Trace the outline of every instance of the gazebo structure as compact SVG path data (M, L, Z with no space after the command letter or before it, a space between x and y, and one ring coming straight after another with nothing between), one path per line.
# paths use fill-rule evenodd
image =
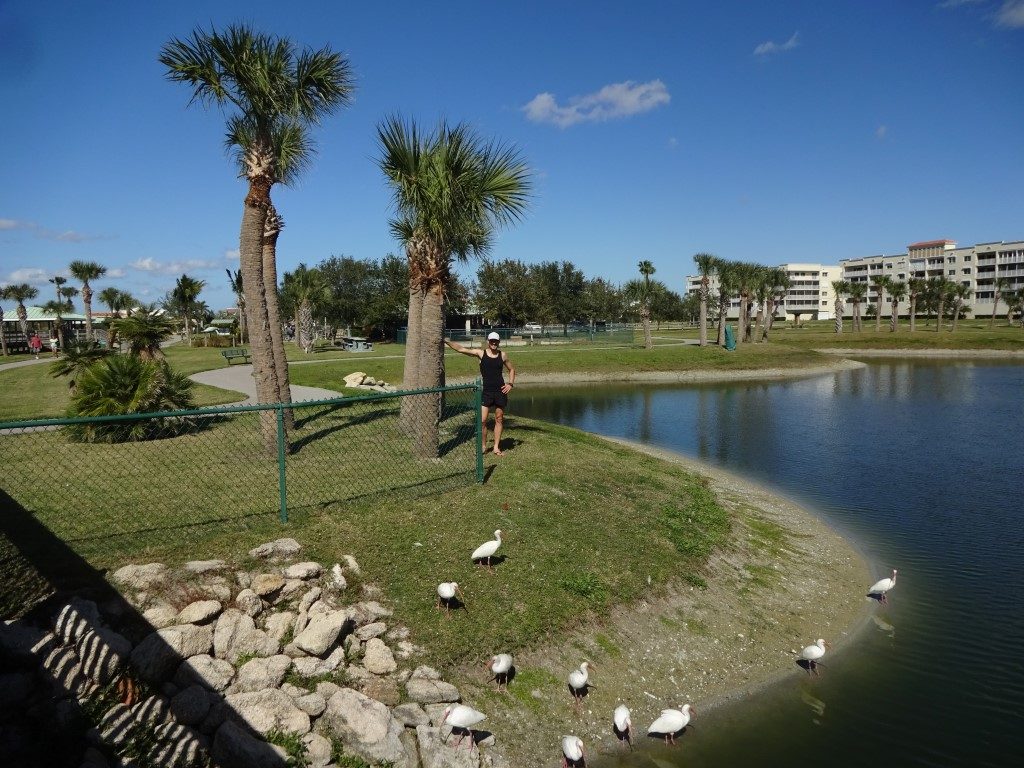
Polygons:
M57 331L57 315L46 311L40 306L26 306L27 318L26 322L29 334L38 333L45 344ZM10 351L28 351L28 339L23 335L20 322L15 311L5 311L2 331ZM60 318L65 334L65 340L84 338L85 328L85 316L77 313L62 313Z

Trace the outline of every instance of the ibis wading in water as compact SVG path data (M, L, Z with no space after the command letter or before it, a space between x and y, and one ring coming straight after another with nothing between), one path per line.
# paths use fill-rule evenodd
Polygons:
M808 673L814 672L817 675L817 667L818 663L825 653L828 645L824 639L818 639L814 644L804 647L800 653L800 657L808 663Z
M472 562L479 562L485 565L491 571L491 559L501 545L502 541L501 537L502 531L499 529L494 531L495 540L486 542L481 545L472 553L471 558Z
M452 732L459 730L459 737L455 745L457 749L466 734L470 735L470 745L468 749L472 750L474 742L472 727L486 719L486 715L468 706L460 704L448 705L443 711L440 727L447 723L452 728Z
M575 735L567 735L562 738L561 744L563 755L563 759L562 764L563 768L568 768L568 766L579 764L585 757L583 741Z
M459 586L456 582L441 582L437 588L437 593L438 597L436 607L441 609L442 603L447 615L450 614L450 604L457 594L465 607L465 598L464 594Z
M616 736L625 741L632 750L631 735L631 714L629 708L622 703L615 708L613 715L613 725Z
M582 697L590 685L589 680L589 670L593 665L586 661L584 661L577 670L572 671L568 677L568 683L577 705L580 703Z
M502 653L493 656L485 667L494 675L494 680L497 682L499 691L503 684L507 690L508 684L508 680L513 664L513 659L511 655Z
M648 727L648 735L662 736L668 744L675 744L675 735L683 730L689 725L692 715L697 713L689 704L684 704L681 709L666 709L662 711L660 716Z
M886 593L895 586L897 573L897 569L893 569L891 577L882 579L873 584L869 589L868 596L877 596L880 602L884 603L887 602Z

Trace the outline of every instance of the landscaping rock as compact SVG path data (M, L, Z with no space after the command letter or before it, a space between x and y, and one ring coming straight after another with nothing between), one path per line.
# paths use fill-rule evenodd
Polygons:
M294 640L294 645L312 655L321 656L334 646L345 625L350 619L350 613L346 610L339 610L323 615L312 617L309 623Z
M394 707L400 703L401 699L400 691L396 682L388 678L370 677L357 684L357 689L365 695L378 701L390 707Z
M230 694L225 697L225 701L235 714L249 726L263 735L274 729L282 731L304 734L310 731L310 722L309 715L297 708L291 698L281 690L273 688L260 691Z
M405 703L394 707L392 715L407 727L412 728L421 725L429 725L431 721L429 717L421 706L415 703Z
M323 590L319 587L312 587L302 597L298 605L298 610L300 613L308 611L311 605L319 599L323 593Z
M284 655L275 655L268 658L256 658L249 661L238 669L234 682L227 691L230 693L237 693L250 692L279 687L292 663L291 659Z
M193 685L184 689L170 700L170 712L178 722L184 725L200 725L208 715L211 705L211 701L205 689L200 685Z
M38 662L38 656L50 650L57 639L54 634L44 629L32 626L28 626L13 620L8 620L0 623L0 657L10 661L33 665Z
M301 550L301 546L294 538L283 538L272 542L262 544L249 552L250 557L261 559L270 559L275 560L295 557Z
M151 563L143 565L127 565L117 570L112 576L112 580L128 589L146 590L165 583L168 572L167 566L160 563Z
M347 589L347 580L343 574L341 564L335 564L332 569L332 576L331 581L334 588L340 591Z
M382 622L374 622L360 627L354 632L355 636L361 641L365 642L383 635L387 629L387 625Z
M173 626L158 630L145 638L134 650L131 655L131 664L146 681L156 683L162 682L174 673L181 661L197 655L208 654L213 644L213 632L209 626L188 624Z
M363 666L370 672L377 675L389 674L397 669L397 664L390 648L379 638L375 637L367 642L363 658Z
M267 634L279 643L292 631L294 623L296 617L294 613L288 611L284 611L279 613L274 613L267 617L265 624L265 630Z
M219 601L213 600L195 601L186 607L177 615L177 624L200 624L208 622L220 614L222 610L222 605Z
M279 643L264 632L256 628L253 618L234 609L227 609L218 619L213 634L214 656L234 662L243 654L265 657L279 653Z
M344 667L345 653L343 648L337 647L326 658L322 659L318 657L303 656L292 659L292 665L296 673L304 677L315 677L333 672Z
M321 575L323 570L322 566L318 563L310 561L298 563L289 566L283 570L283 576L287 579L295 579L306 580L316 578Z
M239 592L235 599L235 604L239 610L251 617L257 617L264 609L264 604L261 598L252 589L246 588Z
M306 747L306 757L310 768L322 768L331 762L332 750L332 745L330 741L322 736L314 733L304 735L302 741Z
M285 583L285 581L279 574L265 573L257 575L253 578L251 588L257 595L264 599L271 599L271 597L281 590Z
M179 611L171 604L163 601L160 602L145 610L142 617L155 629L160 629L174 625L177 621Z
M349 688L342 688L330 698L322 719L333 734L343 740L347 751L353 753L366 760L377 762L390 761L398 765L406 765L405 751L399 737L403 728L385 705Z
M420 758L423 768L478 768L480 763L479 750L471 749L466 749L464 744L457 749L443 743L438 729L430 726L422 725L416 727L416 732Z
M283 748L268 743L251 735L244 727L229 721L219 727L213 742L212 756L217 765L223 768L251 768L256 765L262 768L285 768L289 763L287 754Z
M217 573L226 570L227 566L223 560L203 560L186 562L183 568L187 572L195 574Z
M369 601L357 603L350 608L353 620L357 626L361 626L371 623L377 622L384 618L392 617L392 611L386 608L376 601Z
M348 554L343 556L343 560L345 561L345 567L353 573L357 575L361 574L361 570L358 563L352 555Z
M406 691L409 699L417 703L430 704L456 702L460 700L460 695L456 687L440 679L439 673L429 667L421 666L416 669L406 684Z
M112 681L123 669L132 650L131 643L121 635L108 628L102 627L97 630L91 630L80 638L77 645L77 652L81 662L83 672L99 684L105 685Z
M184 688L197 683L204 686L213 691L223 691L228 687L235 675L235 669L229 662L205 654L192 657L186 660L179 666L174 678L175 685Z
M94 602L78 598L72 598L59 612L54 623L55 631L58 638L64 642L74 644L85 634L102 626L98 608Z
M366 378L366 374L363 372L354 372L347 375L342 379L347 387L356 387L362 384Z
M294 700L297 707L308 714L312 717L318 717L325 711L327 704L327 699L319 693L313 692L304 694Z

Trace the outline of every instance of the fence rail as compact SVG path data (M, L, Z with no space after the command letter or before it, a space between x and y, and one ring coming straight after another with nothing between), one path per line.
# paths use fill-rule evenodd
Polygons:
M26 513L95 565L103 567L131 558L193 552L195 546L242 530L268 530L310 514L342 510L351 505L366 506L386 494L428 494L483 478L479 384L293 403L233 406L121 416L0 422L0 491L17 513ZM19 516L0 508L0 526Z

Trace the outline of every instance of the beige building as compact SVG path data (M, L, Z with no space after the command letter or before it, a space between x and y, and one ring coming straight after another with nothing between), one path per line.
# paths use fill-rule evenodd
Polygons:
M834 298L831 283L842 279L842 270L840 266L815 263L792 263L779 265L787 272L791 282L790 288L781 306L776 309L776 319L795 320L798 316L801 320L818 319L833 319ZM686 277L686 293L699 293L701 277L692 275ZM739 300L734 298L726 315L728 319L739 319ZM712 296L717 295L718 287L717 280L713 275L710 279L710 291ZM752 305L752 311L756 313L758 307L756 300Z

